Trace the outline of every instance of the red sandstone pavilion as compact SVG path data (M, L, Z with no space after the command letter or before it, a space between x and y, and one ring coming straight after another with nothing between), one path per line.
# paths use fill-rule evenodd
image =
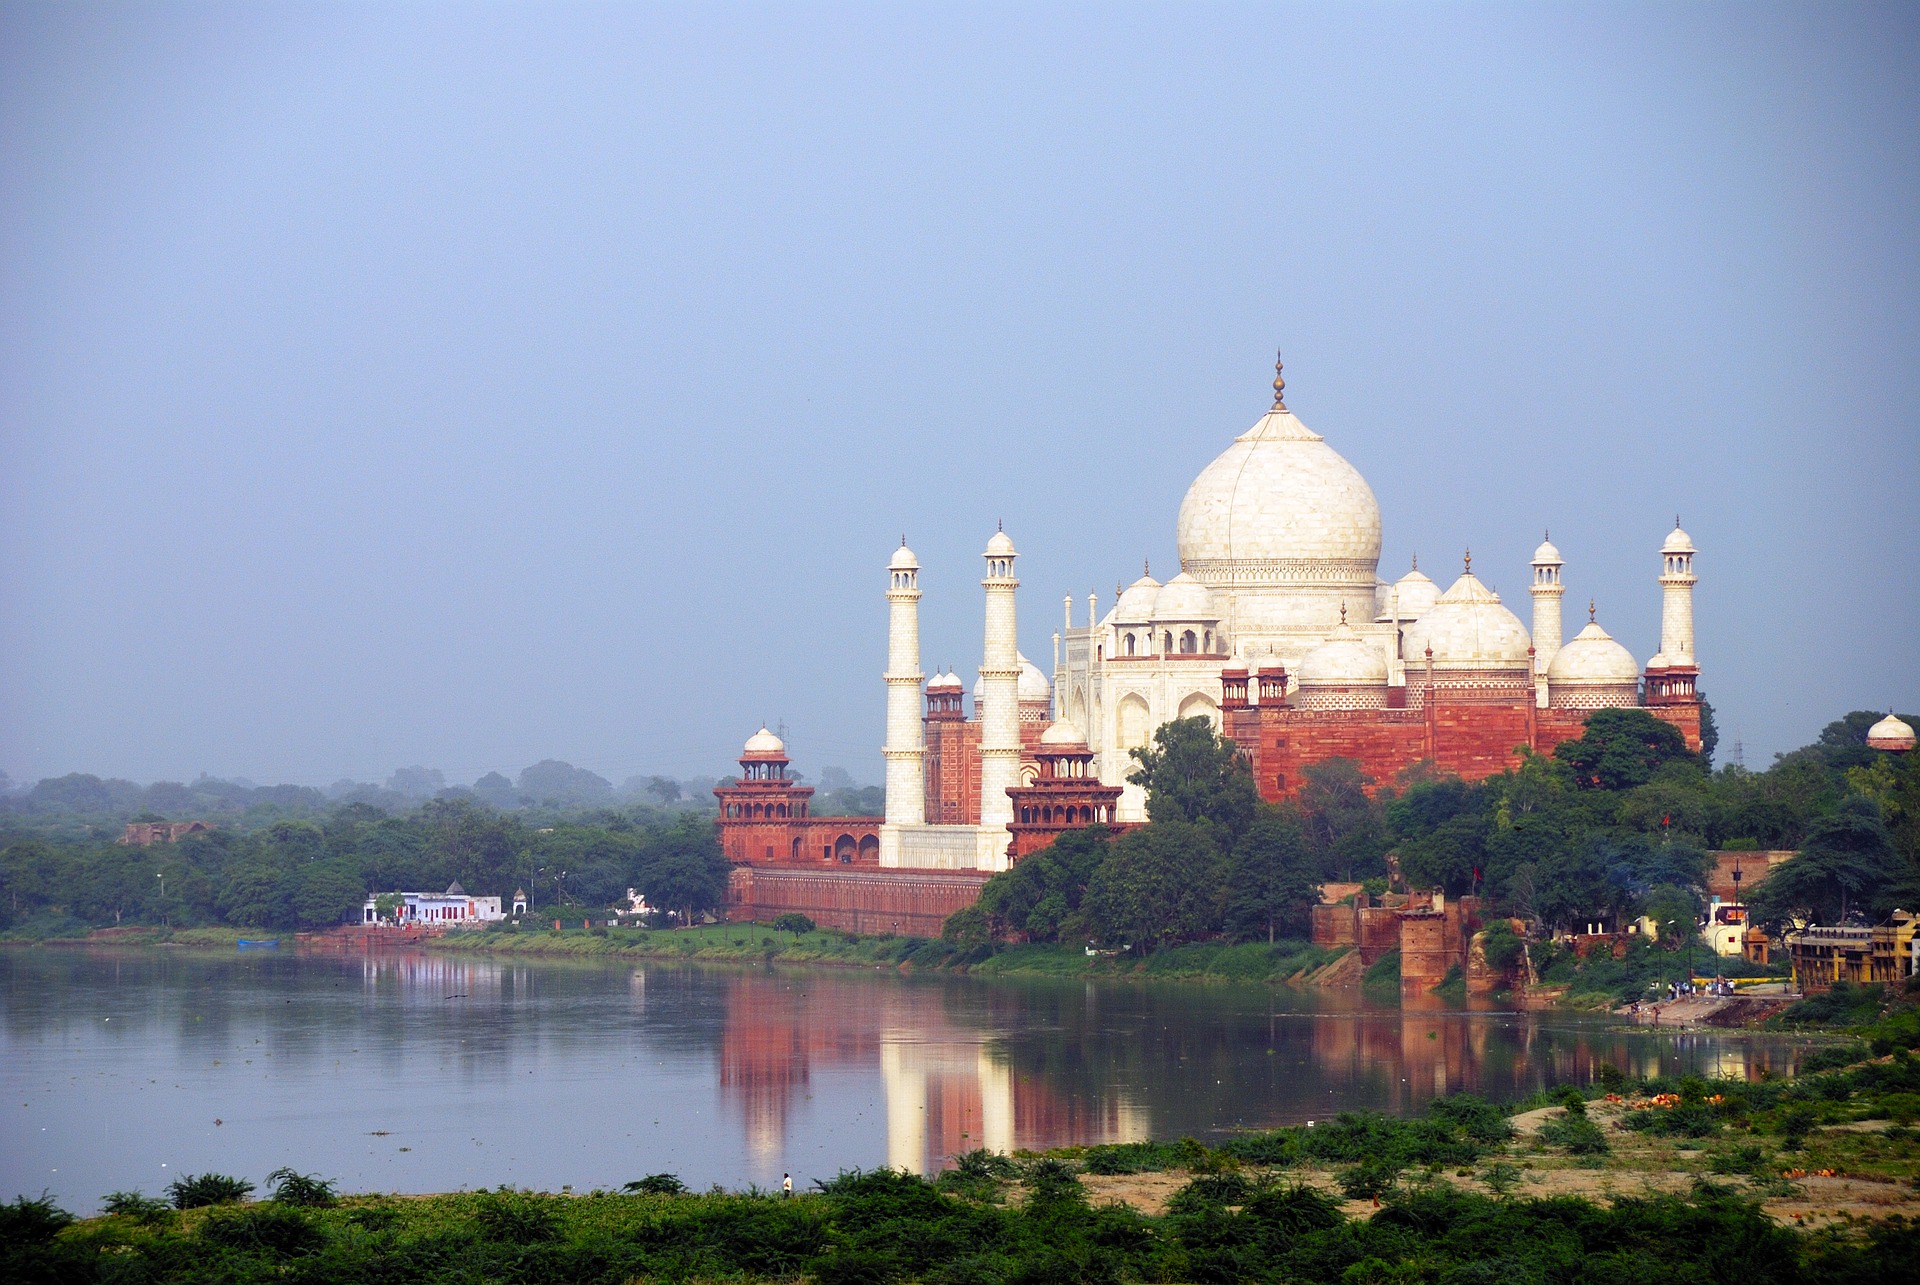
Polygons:
M1473 781L1509 768L1523 749L1549 753L1601 707L1644 707L1699 748L1700 710L1692 612L1695 546L1677 522L1658 550L1663 607L1660 649L1643 667L1597 623L1597 611L1573 639L1562 642L1563 557L1548 540L1530 558L1531 631L1473 572L1472 555L1445 592L1415 566L1393 583L1378 576L1381 524L1379 506L1362 475L1287 409L1277 364L1272 407L1197 476L1176 519L1181 572L1163 584L1146 574L1120 590L1104 616L1090 593L1080 625L1067 598L1050 680L1016 648L1014 542L998 530L985 548L985 647L969 717L961 678L920 670L918 559L903 541L888 563L886 817L812 817L810 789L790 779L785 744L764 728L746 743L738 780L718 788L720 841L733 868L729 917L760 921L790 910L850 931L935 934L949 913L971 903L985 879L1074 827L1145 821L1145 793L1126 780L1132 753L1170 720L1203 716L1243 749L1263 796L1276 802L1298 792L1304 768L1336 756L1356 760L1374 781L1388 784L1419 763Z

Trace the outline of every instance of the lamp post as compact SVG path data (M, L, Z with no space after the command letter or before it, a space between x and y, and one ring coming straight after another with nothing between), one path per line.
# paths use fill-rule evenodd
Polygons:
M164 872L156 870L156 874L160 887L160 899L163 921L163 926L169 926L166 911L166 894L164 876Z

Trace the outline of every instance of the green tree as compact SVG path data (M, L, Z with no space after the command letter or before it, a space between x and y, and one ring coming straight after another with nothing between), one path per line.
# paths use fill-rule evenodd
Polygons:
M364 905L365 888L356 869L349 862L336 860L309 864L292 873L288 878L287 904L296 926L309 927L337 924L349 919L358 920L360 908Z
M1221 841L1229 844L1250 826L1259 797L1247 761L1232 741L1216 734L1208 718L1196 717L1166 722L1154 732L1154 745L1130 751L1137 763L1126 779L1147 789L1147 813L1152 822L1174 821L1215 826L1222 832Z
M1588 719L1582 738L1563 742L1555 749L1555 757L1568 764L1581 788L1618 791L1645 784L1664 763L1696 760L1679 729L1640 709L1608 708L1595 711Z
M1897 884L1906 872L1895 854L1890 836L1871 800L1856 796L1847 800L1836 813L1812 824L1803 847L1791 858L1772 870L1748 899L1754 918L1776 935L1788 923L1843 924L1854 910L1879 911L1878 901Z
M1324 877L1347 881L1381 875L1387 871L1383 858L1389 844L1384 808L1366 789L1374 783L1355 760L1336 756L1304 769L1300 803L1306 822L1306 834Z
M1087 892L1088 913L1098 931L1108 942L1123 942L1148 950L1196 939L1217 931L1224 900L1223 863L1213 827L1181 820L1165 820L1125 833L1115 840L1110 854L1095 873Z
M1311 908L1319 899L1317 862L1306 840L1303 822L1297 810L1261 803L1248 830L1233 847L1228 864L1225 930L1243 941L1263 936L1271 944L1282 930L1305 936Z
M1064 933L1078 932L1085 927L1079 914L1092 876L1109 854L1112 831L1104 825L1069 831L987 882L977 903L994 938L1018 934L1036 941L1061 940ZM1036 917L1035 913L1043 904L1047 908Z

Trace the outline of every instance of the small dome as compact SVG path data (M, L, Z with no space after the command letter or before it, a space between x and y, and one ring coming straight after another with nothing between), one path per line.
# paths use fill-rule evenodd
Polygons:
M1113 622L1123 624L1143 623L1153 619L1158 595L1162 588L1161 584L1149 575L1145 574L1121 593L1112 614Z
M1013 543L1003 530L998 530L989 541L985 550L985 556L992 557L1015 556L1017 552Z
M1693 553L1697 552L1688 534L1676 522L1676 526L1669 534L1663 543L1661 551L1665 553Z
M1023 654L1017 653L1019 668L1017 695L1018 701L1047 701L1051 699L1051 685L1043 673ZM984 697L984 676L977 679L971 693L977 705Z
M1431 648L1435 663L1452 667L1493 669L1528 666L1531 641L1526 629L1512 612L1503 606L1498 596L1468 571L1436 599L1433 609L1405 631L1404 656L1410 664L1424 661L1426 649Z
M1155 620L1174 621L1213 621L1220 617L1207 586L1183 571L1160 587L1152 606L1152 616Z
M1549 686L1564 684L1636 684L1639 677L1639 668L1633 656L1596 623L1591 621L1556 653L1547 670Z
M1328 639L1307 653L1300 665L1297 680L1301 687L1352 687L1385 685L1388 680L1387 661L1380 647L1364 639L1344 620Z
M1869 729L1866 742L1870 748L1888 751L1906 751L1914 749L1916 744L1916 733L1912 726L1890 712L1886 717L1880 720Z
M1078 726L1068 720L1062 719L1054 722L1044 731L1040 739L1041 745L1067 747L1083 747L1087 744L1085 734Z
M1023 701L1047 701L1051 699L1051 685L1045 674L1021 653L1018 657L1020 668L1018 683L1018 698Z
M958 676L951 673L941 673L937 672L928 683L928 690L938 689L959 688L963 685Z
M1548 540L1543 540L1532 555L1532 564L1536 566L1543 565L1565 565L1558 549Z
M1394 619L1395 605L1393 594L1397 594L1397 616L1402 623L1416 621L1430 613L1440 595L1437 585L1415 566L1395 583L1378 618L1384 622Z
M761 729L747 740L744 747L744 753L750 755L785 755L784 742L763 725Z
M917 570L920 566L915 555L904 543L895 551L889 563L889 570L897 571L908 570Z

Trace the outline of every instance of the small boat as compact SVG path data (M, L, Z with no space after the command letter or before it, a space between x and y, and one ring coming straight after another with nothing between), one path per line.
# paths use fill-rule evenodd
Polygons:
M238 950L277 949L279 943L278 939L237 939L236 946Z

